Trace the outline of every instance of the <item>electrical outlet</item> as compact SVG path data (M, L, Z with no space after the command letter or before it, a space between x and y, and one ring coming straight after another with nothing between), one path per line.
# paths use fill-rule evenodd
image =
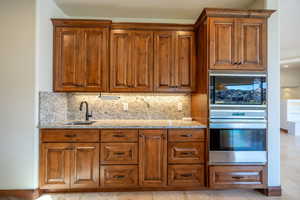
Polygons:
M182 111L183 110L183 106L182 103L178 103L177 105L177 109L178 111Z
M128 103L123 103L123 111L128 111Z

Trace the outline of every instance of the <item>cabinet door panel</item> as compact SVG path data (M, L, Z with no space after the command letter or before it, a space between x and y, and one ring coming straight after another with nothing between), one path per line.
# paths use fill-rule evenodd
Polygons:
M55 55L54 63L55 61L54 70L54 91L65 91L71 90L75 91L79 88L84 86L84 71L80 64L81 63L81 59L79 47L80 43L80 35L81 33L80 28L73 28L67 27L69 28L56 28L55 37L55 46L54 57Z
M209 37L210 43L210 69L231 69L237 67L235 66L236 60L236 50L236 35L235 30L236 32L234 18L213 18L211 19L210 20L210 33Z
M204 158L205 147L204 142L183 142L179 143L169 143L168 146L168 159L169 163L203 163L205 159Z
M205 178L204 173L204 169L205 169L204 165L169 165L168 170L168 185L175 186L204 186Z
M125 91L129 91L131 86L133 86L133 73L131 65L131 36L130 31L120 30L112 30L111 33L111 77L110 82L111 87L110 90L112 91L116 91L120 92Z
M136 143L102 143L101 146L101 163L104 164L137 164L137 148L138 148Z
M154 37L154 90L157 91L175 91L175 79L173 78L174 74L174 61L175 47L174 42L175 44L174 32L155 32Z
M109 165L107 166L101 166L101 187L109 187L107 188L114 187L133 187L137 186L138 182L138 169L136 165Z
M99 185L99 144L95 143L78 143L74 144L75 149L74 149L72 157L72 167L71 184L71 188L97 188Z
M236 19L240 38L239 45L239 68L247 70L264 70L266 67L266 44L266 24L264 19L245 19Z
M177 87L176 90L182 92L190 92L194 89L195 63L195 41L194 37L195 37L193 32L177 32L176 39L176 44L175 65L175 70L174 74L175 82Z
M139 133L140 137L139 144L139 182L141 186L153 187L162 186L166 186L167 166L167 131L163 130L144 130Z
M108 52L107 54L108 46L108 29L94 28L90 28L88 29L84 29L83 34L83 45L82 49L84 58L83 60L83 64L85 71L86 78L85 83L85 91L107 91L108 78Z
M40 189L68 189L70 186L70 150L68 150L70 144L62 143L57 143L53 144L42 144L41 147L40 170Z
M132 65L134 72L134 88L131 90L138 91L152 91L153 89L153 32L139 31L137 31L132 33Z

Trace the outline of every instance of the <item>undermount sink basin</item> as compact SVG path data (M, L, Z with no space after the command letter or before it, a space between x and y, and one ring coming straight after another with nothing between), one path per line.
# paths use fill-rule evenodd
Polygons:
M71 121L73 122L68 122L64 124L66 125L90 125L96 122L97 121Z

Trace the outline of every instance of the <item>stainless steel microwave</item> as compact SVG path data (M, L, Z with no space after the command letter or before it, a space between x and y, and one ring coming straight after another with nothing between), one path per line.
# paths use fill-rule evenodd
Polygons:
M224 73L220 72L210 72L210 105L213 106L265 106L266 104L267 83L266 78L266 74L262 73L249 72L247 73L232 73L228 72Z

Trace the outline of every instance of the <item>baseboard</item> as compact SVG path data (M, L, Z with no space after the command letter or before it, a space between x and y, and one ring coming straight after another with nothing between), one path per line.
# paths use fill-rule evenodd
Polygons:
M14 197L21 198L27 200L33 200L39 197L40 195L39 189L34 189L36 190L31 189L33 190L0 190L0 197Z
M288 130L286 129L280 128L280 131L284 133L288 133Z
M272 186L270 187L269 187L265 189L259 189L258 191L262 193L267 196L280 196L282 195L282 191L281 186Z

